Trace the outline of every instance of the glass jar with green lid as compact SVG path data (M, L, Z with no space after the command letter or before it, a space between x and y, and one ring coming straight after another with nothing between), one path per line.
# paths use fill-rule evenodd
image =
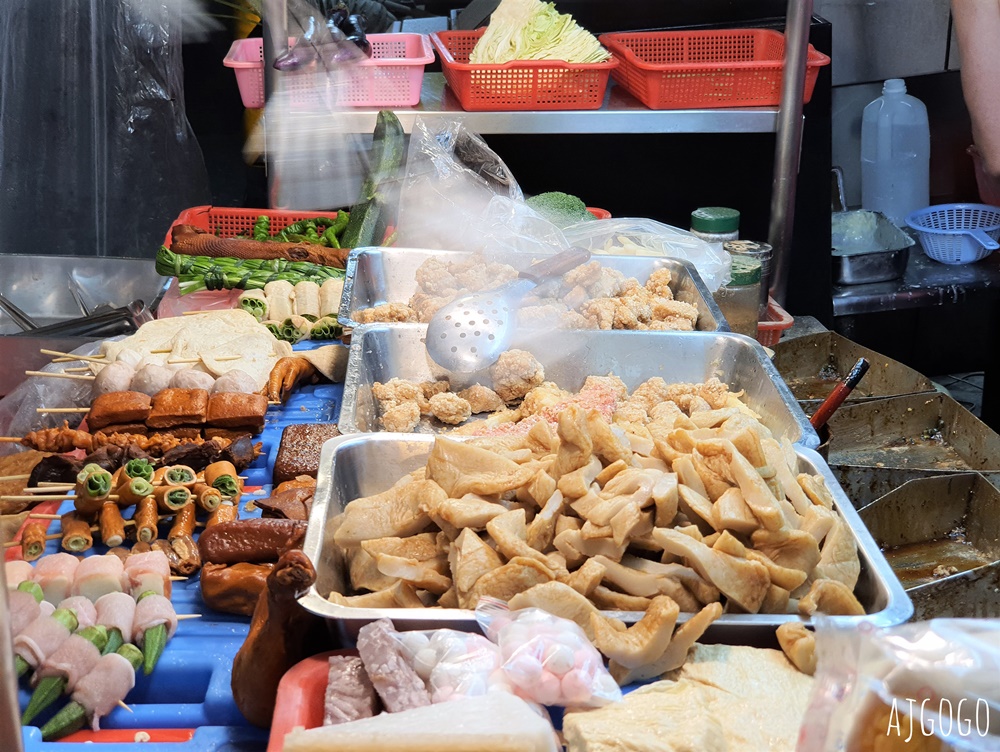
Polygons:
M731 331L755 338L757 337L761 271L761 262L756 259L738 256L732 256L731 280L715 292L714 297L729 325Z
M738 239L739 235L740 211L726 207L703 207L691 212L691 233L710 243L720 244L726 241Z

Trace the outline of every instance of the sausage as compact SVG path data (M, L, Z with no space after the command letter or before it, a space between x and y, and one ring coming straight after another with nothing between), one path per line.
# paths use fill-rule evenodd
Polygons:
M72 553L77 553L88 550L94 544L90 528L90 523L74 511L61 515L62 541L62 549Z
M198 547L190 534L183 534L176 537L172 537L170 545L171 545L179 560L177 567L177 573L186 576L196 573L201 567L201 558Z
M136 553L136 547L141 543L150 543L156 539L158 534L157 524L158 520L158 505L155 497L151 495L146 497L139 502L133 517L136 528L135 534L137 542L133 549L133 553Z
M236 521L238 518L238 507L232 503L221 503L209 517L205 525L206 529L220 523Z
M206 562L230 564L241 562L260 562L277 560L285 551L301 547L307 527L307 522L282 519L251 519L217 524L203 531L198 543L202 560Z
M305 657L316 653L306 639L317 618L298 605L297 597L315 582L316 573L310 560L300 551L288 551L281 556L266 580L266 590L258 599L247 638L235 657L232 671L231 686L236 705L247 720L258 726L267 727L271 724L279 682L287 670Z
M151 545L151 549L161 551L167 558L171 571L175 573L179 573L180 559L169 542L161 539L154 541Z
M155 487L154 496L158 507L163 513L168 514L175 512L187 504L191 502L191 492L186 488L182 486L174 486L165 484Z
M195 502L199 508L209 513L214 512L222 502L222 495L220 491L204 483L197 483L192 490Z
M38 559L44 554L47 542L46 537L47 529L44 523L36 522L26 524L22 531L21 538L21 544L22 558L26 561L33 561Z
M120 546L125 539L124 522L118 506L115 502L104 502L101 509L100 516L100 529L101 539L104 545L111 547Z
M270 563L259 564L239 563L232 565L214 564L208 563L203 566L200 577L201 594L204 601L210 608L222 612L252 617L259 596L266 589L266 579L274 565Z
M193 502L189 503L177 511L172 525L168 534L168 540L172 541L176 538L185 535L189 536L193 535L196 523L195 506Z

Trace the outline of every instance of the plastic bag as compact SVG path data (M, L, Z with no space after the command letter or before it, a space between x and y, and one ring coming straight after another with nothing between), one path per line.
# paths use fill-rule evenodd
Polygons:
M478 229L478 220L495 195L517 200L522 198L521 190L509 169L478 135L468 130L462 123L441 118L416 118L411 136L398 220L398 245L431 249L476 250L482 248L482 236Z
M398 638L411 665L419 676L426 682L434 703L487 694L496 691L512 691L502 672L498 672L501 662L499 648L481 635L446 629L429 631L411 631L398 634Z
M583 708L599 707L622 700L621 690L604 665L603 658L575 622L552 615L542 609L532 608L511 611L501 602L486 598L481 600L476 610L477 621L488 637L500 646L502 670L517 695L523 699L544 705Z
M78 0L6 0L0 6L0 180L6 189L0 205L0 234L4 239L2 252L94 256L152 256L161 243L163 230L184 208L209 202L208 180L202 154L185 115L180 26L193 3L135 0L127 2L85 2Z
M928 737L937 737L954 750L985 752L1000 751L1000 620L939 619L880 630L866 624L859 627L838 627L836 620L817 617L816 644L818 664L813 694L796 752L833 752L872 749L941 749ZM903 746L908 741L916 746Z
M563 231L566 240L572 245L590 250L594 253L607 254L665 256L688 261L695 267L710 292L714 292L721 286L728 282L730 277L730 260L728 254L715 248L687 231L649 219L639 218L617 218L584 222L573 225Z
M50 407L90 406L92 385L90 381L32 376L28 378L0 400L0 435L21 437L29 432L45 428L61 426L65 420L73 427L80 422L83 414L38 413L37 408ZM116 337L85 344L73 350L73 354L92 356L99 352L104 342L118 340L124 337ZM82 360L73 362L51 363L39 369L46 372L61 372L67 367L87 365ZM0 456L22 451L26 447L11 443L1 443Z

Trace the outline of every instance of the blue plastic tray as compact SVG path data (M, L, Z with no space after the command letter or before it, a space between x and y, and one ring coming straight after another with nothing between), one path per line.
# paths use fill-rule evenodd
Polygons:
M133 712L118 708L103 720L101 729L196 729L194 736L187 742L141 743L142 752L263 752L267 745L267 731L250 727L235 706L230 685L233 660L249 630L249 618L212 611L202 601L198 575L185 581L173 582L171 599L178 614L203 614L202 618L181 621L151 677L138 674L136 685L125 700ZM296 391L284 406L269 407L262 433L253 440L263 443L261 455L244 471L245 485L261 489L243 495L240 505L240 518L260 517L260 510L246 511L246 502L266 497L270 491L272 470L284 428L295 423L337 422L344 388L339 384L308 385ZM42 742L37 726L23 729L24 752L118 752L136 745L125 742ZM22 711L31 694L23 680L18 693ZM86 555L106 554L107 547L96 543ZM59 552L60 540L48 541L46 554ZM73 510L72 500L61 504L59 514ZM52 715L48 712L35 720L39 727ZM51 521L49 533L59 532L59 521ZM312 349L322 343L308 343L295 349Z

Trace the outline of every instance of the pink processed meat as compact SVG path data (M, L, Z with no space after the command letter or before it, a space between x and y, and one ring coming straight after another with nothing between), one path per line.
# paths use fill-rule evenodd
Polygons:
M88 599L82 596L73 596L63 600L58 606L59 608L72 610L76 616L78 621L78 630L98 624L96 610L94 604Z
M110 653L101 657L92 670L79 680L72 694L72 700L80 704L90 717L93 730L98 732L100 719L110 713L135 685L135 670L127 659L116 653Z
M388 712L393 713L430 705L431 699L423 681L404 657L402 645L397 638L398 634L389 619L382 619L363 626L358 633L357 648L371 682Z
M33 579L34 569L31 563L23 560L5 561L5 577L8 590L15 590L23 581L29 581Z
M143 592L152 591L167 598L171 596L170 568L165 553L155 550L129 556L124 565L124 576L127 581L127 587L133 598L138 598Z
M132 640L132 628L136 606L135 600L127 593L120 592L105 594L98 599L95 604L98 624L105 626L109 631L113 628L117 628L121 633L124 642L129 644Z
M161 624L167 624L168 639L172 638L177 628L177 617L172 604L167 598L154 594L141 599L136 604L132 627L132 634L140 648L143 647L142 642L145 631Z
M55 652L43 661L37 672L37 678L52 677L65 677L67 681L67 690L71 691L81 679L95 667L101 656L100 652L94 644L78 634L73 634L60 645Z
M36 668L64 642L71 635L70 630L50 615L42 615L31 623L14 638L14 651L16 655L21 657L31 668Z
M353 656L331 656L329 660L329 672L324 707L324 725L339 724L374 716L378 712L379 700L374 688L366 673L361 659Z
M16 590L12 590L7 593L10 613L10 620L11 636L15 637L41 615L41 606L30 593Z
M114 555L95 555L84 558L80 563L76 571L73 586L73 593L85 597L94 602L103 595L113 592L119 592L123 591L124 567L122 560Z
M41 614L46 616L50 616L54 613L55 609L55 605L47 601L43 600L39 605Z
M42 557L35 566L32 579L42 588L45 600L54 604L58 604L67 597L71 595L76 570L79 565L79 559L67 553L60 552Z

